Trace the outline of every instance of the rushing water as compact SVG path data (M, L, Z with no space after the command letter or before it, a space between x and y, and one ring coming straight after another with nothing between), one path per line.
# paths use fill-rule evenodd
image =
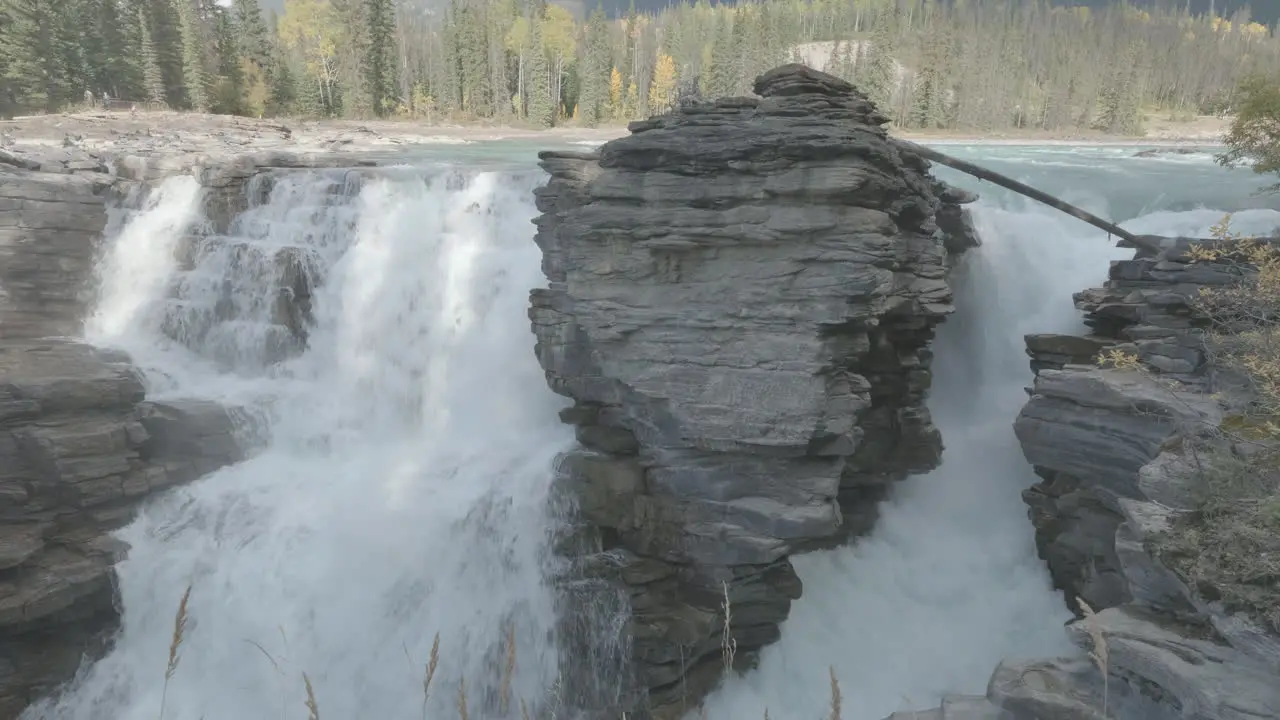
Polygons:
M845 719L880 720L894 711L935 707L944 694L981 694L998 661L1073 653L1061 625L1071 617L1036 554L1020 491L1037 480L1023 457L1011 427L1032 380L1022 335L1032 332L1085 332L1071 293L1102 284L1110 261L1133 256L1088 225L1020 197L941 168L939 176L983 194L973 214L984 245L969 254L954 277L957 312L941 327L936 341L935 380L929 404L947 446L939 469L901 483L884 505L874 534L854 546L794 559L805 590L782 629L782 641L764 650L758 669L729 681L705 704L712 720L758 716L767 707L771 717L804 720L826 717L830 708L829 671L840 682ZM1248 174L1215 168L1208 155L1134 158L1132 148L951 147L945 151L1005 173L1145 234L1203 236L1224 212L1197 206L1206 191L1221 209L1240 210L1234 225L1245 232L1268 232L1280 226L1280 212L1259 207L1276 201L1251 196L1260 183Z
M555 417L563 402L549 392L532 352L526 310L528 289L542 283L539 252L530 240L536 172L444 172L353 181L339 173L293 173L279 179L266 203L239 218L228 237L205 237L194 250L178 248L186 234L204 225L191 179L171 178L121 232L103 263L102 297L89 326L92 341L130 350L163 395L198 394L258 405L270 418L265 451L166 496L121 533L133 550L119 568L124 624L115 650L90 668L61 702L32 710L30 717L153 720L159 716L175 609L186 586L193 587L180 665L167 684L166 719L302 717L307 672L323 717L416 718L423 714L422 678L436 632L441 638L431 713L454 715L459 681L466 678L473 717L495 717L493 679L504 674L506 641L513 636L518 653L510 684L511 697L538 699L556 682L555 597L544 577L551 519L547 501L554 459L573 436ZM312 275L314 324L305 352L267 371L267 359L281 350L270 341L268 298L300 254Z
M133 549L119 568L124 627L112 652L87 668L62 697L30 709L25 720L155 720L200 720L305 718L303 672L310 679L321 717L385 720L456 717L459 683L465 678L471 717L498 718L509 636L516 641L510 695L534 700L554 695L561 655L549 543L559 519L549 508L555 457L573 441L532 353L526 310L528 288L543 284L532 228L532 188L542 180L530 167L527 147L510 144L457 162L513 160L526 170L457 171L440 167L360 175L329 171L287 173L221 236L202 218L200 190L190 178L171 178L121 223L100 265L101 295L87 326L90 341L127 350L144 370L152 396L201 396L243 406L263 421L260 453L155 501L120 535ZM795 559L806 591L758 669L728 682L707 704L711 717L819 718L827 707L827 667L833 668L843 687L845 719L877 720L897 708L935 704L943 692L980 692L999 658L1067 652L1061 625L1068 615L1037 560L1018 491L1033 481L1009 428L1030 380L1021 335L1079 327L1070 293L1102 281L1109 259L1126 256L1091 228L988 187L975 215L986 244L971 253L957 276L957 313L941 328L932 407L948 447L941 469L903 483L887 503L876 531L859 545ZM1109 149L967 147L951 151L999 168L1144 232L1198 234L1227 210L1266 205L1247 195L1259 183L1195 157L1136 159ZM279 286L308 289L312 321L302 346L280 325ZM185 589L192 589L179 667L165 683L174 613ZM422 675L437 632L441 658L425 710ZM1272 209L1243 211L1243 229L1269 230L1280 218ZM1211 190L1213 210L1191 209Z

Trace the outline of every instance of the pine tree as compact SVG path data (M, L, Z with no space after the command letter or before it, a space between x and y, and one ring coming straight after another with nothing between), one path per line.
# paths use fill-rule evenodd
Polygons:
M531 49L528 62L526 86L529 94L528 103L530 120L538 126L547 127L552 125L556 116L556 105L552 97L552 80L543 37L541 18L536 15L531 23Z
M396 20L393 0L365 0L364 18L366 23L363 58L363 73L370 107L374 114L381 117L393 112L398 105L397 98L399 93L396 58L392 55L396 49Z
M209 70L206 65L206 39L202 19L199 15L196 3L200 0L174 0L178 16L180 29L183 85L185 89L188 102L193 109L200 112L207 112L211 109L210 77Z
M217 74L212 101L212 109L216 112L226 114L243 114L246 87L244 69L241 64L242 52L236 36L235 26L230 12L220 7L215 9L214 22L214 43L218 61Z
M55 33L56 0L6 0L5 24L0 29L0 54L3 58L7 91L18 106L49 111L56 110L67 98L57 52Z
M148 101L158 103L166 103L166 86L160 65L158 53L154 42L145 11L139 7L138 14L138 23L140 35L140 49L143 77L143 87Z

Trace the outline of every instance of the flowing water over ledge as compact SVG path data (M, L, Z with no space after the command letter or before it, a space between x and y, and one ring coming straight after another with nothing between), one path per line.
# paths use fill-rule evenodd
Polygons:
M133 548L119 568L124 627L111 654L89 667L62 698L30 709L26 720L153 720L162 705L169 720L304 716L302 672L310 676L324 717L414 718L422 716L421 674L437 631L441 656L428 716L455 717L458 682L466 679L472 717L519 717L514 702L503 714L498 699L509 632L518 648L510 695L534 701L555 688L565 652L551 541L562 520L552 500L557 455L573 441L533 356L526 312L528 289L543 283L530 223L537 171L436 169L373 173L297 171L276 177L262 200L217 236L203 219L199 187L189 177L166 180L120 227L101 264L101 294L87 332L94 343L127 350L145 371L153 395L211 397L245 407L258 422L260 453L163 498L120 534ZM845 718L875 720L902 706L930 706L944 692L979 692L1000 657L1062 653L1065 609L1036 557L1018 491L1032 481L1009 427L1029 379L1021 335L1078 327L1070 292L1096 283L1119 252L1090 229L985 187L977 221L987 243L969 256L957 279L958 314L942 327L933 411L949 448L942 469L904 483L887 505L875 534L857 546L796 559L806 592L758 669L728 683L707 705L712 717L817 718L827 709L826 667L833 667L845 690ZM1201 233L1222 214L1216 210L1162 211L1195 202L1203 186L1230 178L1244 196L1247 178L1208 166L1083 154L1069 156L1091 189L1062 193L1070 200L1149 232ZM961 149L1053 193L1043 162L1061 162L1063 149ZM165 668L177 602L189 584L193 589L181 664L165 691ZM305 346L281 316L279 286L307 289ZM610 604L586 636L616 635L617 607ZM1273 210L1250 210L1241 218L1264 229L1280 222ZM1169 178L1164 188L1135 191L1137 173Z

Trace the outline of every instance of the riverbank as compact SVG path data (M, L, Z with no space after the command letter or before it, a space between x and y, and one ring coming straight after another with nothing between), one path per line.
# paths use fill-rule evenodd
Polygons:
M21 117L0 122L0 148L10 145L78 146L88 150L136 151L142 149L208 152L231 150L286 149L295 153L385 150L416 145L464 144L498 140L526 140L587 145L604 142L627 133L623 124L596 128L560 127L542 130L516 127L436 124L398 120L306 120L282 118L261 119L171 111L154 112L100 111ZM1206 116L1183 122L1148 117L1145 136L1124 136L1070 129L1062 131L1016 130L987 132L890 130L896 137L938 144L1157 146L1212 146L1220 143L1231 119Z

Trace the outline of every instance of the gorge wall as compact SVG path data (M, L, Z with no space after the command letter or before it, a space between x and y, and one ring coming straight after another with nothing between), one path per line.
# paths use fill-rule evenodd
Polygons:
M1216 589L1193 581L1165 564L1162 548L1179 517L1195 511L1196 483L1203 482L1185 441L1203 438L1223 422L1224 412L1218 397L1210 393L1212 369L1205 356L1201 319L1192 307L1201 289L1237 284L1250 270L1230 261L1194 261L1188 251L1198 240L1169 241L1158 255L1139 250L1134 260L1113 261L1106 284L1074 295L1091 331L1085 335L1028 335L1025 342L1036 378L1013 429L1041 481L1023 492L1039 549L1054 582L1078 620L1067 627L1068 635L1083 651L1093 650L1095 633L1105 638L1109 680L1105 685L1093 659L1081 656L1004 663L992 674L986 697L965 699L980 718L1102 720L1108 717L1155 719L1182 717L1216 720L1280 718L1280 639L1273 629L1219 603ZM1108 362L1112 350L1142 361L1138 368ZM931 717L951 718L939 707ZM1086 618L1081 601L1097 614Z
M71 678L86 654L93 655L107 640L116 620L112 567L124 549L108 537L110 532L128 522L141 502L151 494L202 475L242 456L227 408L201 401L148 402L139 374L122 354L95 349L76 340L93 295L93 272L112 196L128 192L128 180L110 172L103 158L63 149L28 154L0 150L0 720L13 719L34 699Z
M608 143L597 153L545 152L539 157L552 178L538 194L537 236L549 289L533 291L531 314L538 356L553 390L575 400L561 419L576 426L582 448L571 456L567 470L583 516L599 535L599 568L630 592L633 668L654 717L673 717L694 706L722 674L723 602L731 603L735 664L746 665L772 640L802 589L788 558L794 553L838 543L869 530L888 484L938 464L942 442L926 408L934 328L952 311L947 256L975 243L961 204L975 198L933 180L927 163L886 136L883 116L849 83L800 65L787 65L758 77L754 96L685 105L663 116L631 124L631 135Z

